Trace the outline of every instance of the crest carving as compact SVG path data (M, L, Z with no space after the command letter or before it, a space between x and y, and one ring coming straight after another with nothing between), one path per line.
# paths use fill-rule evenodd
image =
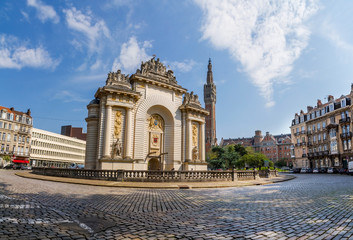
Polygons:
M122 113L121 111L117 111L115 115L114 132L114 137L117 139L119 139L121 134L122 128Z
M154 114L155 115L151 115L151 116L148 121L149 121L149 129L150 131L157 130L163 131L164 126L164 122L162 118L158 115Z
M109 86L109 85L122 86L126 87L131 88L129 81L129 75L122 74L120 69L116 71L118 72L109 72L108 75L106 82L106 85Z

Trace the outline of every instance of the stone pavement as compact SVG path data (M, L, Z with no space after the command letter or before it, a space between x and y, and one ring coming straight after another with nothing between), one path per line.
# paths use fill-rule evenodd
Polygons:
M0 170L0 239L194 239L353 239L353 177L344 175L314 174L302 174L290 181L264 185L239 187L183 190L175 189L141 189L93 186L44 181L16 176L12 170Z
M198 188L210 188L233 187L240 187L254 185L262 185L285 181L295 178L295 176L291 175L286 175L282 174L278 177L270 179L262 178L258 180L240 181L227 181L205 182L141 182L118 182L112 181L94 180L84 179L70 178L58 177L46 176L34 174L29 171L17 171L16 175L23 177L44 180L49 181L70 183L77 184L90 185L97 186L114 187L137 188L156 188L161 189Z

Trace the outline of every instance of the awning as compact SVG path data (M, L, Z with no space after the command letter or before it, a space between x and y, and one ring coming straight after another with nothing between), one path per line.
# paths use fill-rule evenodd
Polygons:
M29 160L25 160L15 159L14 158L13 163L29 163Z

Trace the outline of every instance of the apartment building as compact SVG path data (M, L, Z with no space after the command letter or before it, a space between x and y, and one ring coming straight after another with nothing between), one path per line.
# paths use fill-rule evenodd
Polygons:
M7 108L0 105L0 157L7 155L11 157L13 163L28 163L30 154L30 144L31 140L32 122L31 112L29 108L26 112L22 112L18 111L13 108Z
M329 95L326 103L322 103L319 99L315 107L308 106L305 114L302 110L299 114L295 114L295 117L292 121L291 132L292 130L292 143L295 144L294 150L295 156L294 167L302 167L319 168L326 167L347 168L349 161L353 161L352 143L351 120L352 107L351 102L353 95L353 83L350 94L341 96L337 99Z

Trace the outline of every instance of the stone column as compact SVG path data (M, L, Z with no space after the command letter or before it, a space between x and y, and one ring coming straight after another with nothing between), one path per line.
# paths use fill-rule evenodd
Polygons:
M110 149L111 127L111 122L112 110L112 106L110 105L106 105L106 110L105 129L104 150L104 154L103 154L105 158L110 158Z
M201 136L200 148L201 154L200 158L202 159L200 159L203 163L206 159L205 158L205 124L203 121L200 126Z
M191 161L192 159L192 127L191 120L189 119L187 119L187 126L186 131L187 129L186 136L186 160L187 160Z
M131 152L131 129L132 125L131 108L127 108L126 110L126 114L125 131L125 158L130 158L132 157Z

